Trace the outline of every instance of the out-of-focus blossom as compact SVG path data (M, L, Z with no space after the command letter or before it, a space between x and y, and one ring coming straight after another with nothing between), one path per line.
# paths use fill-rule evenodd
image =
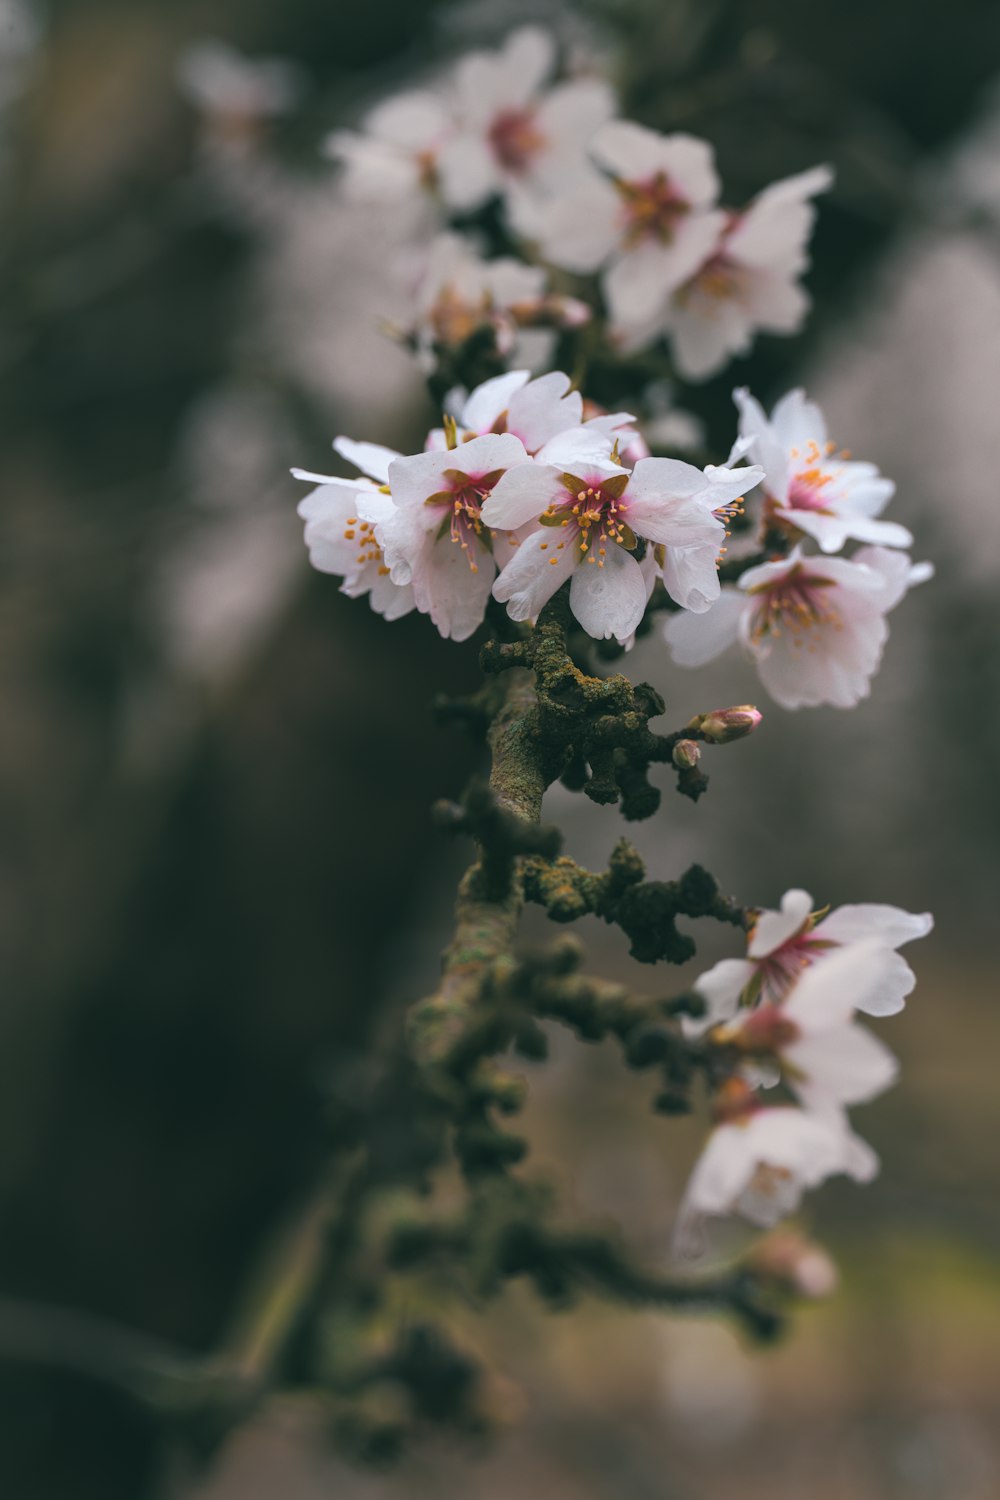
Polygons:
M893 481L882 476L874 464L852 460L828 439L825 420L818 406L807 400L802 389L789 392L776 405L770 419L746 388L733 393L740 415L740 435L752 444L749 450L765 472L763 487L767 502L766 521L796 535L804 534L814 539L824 553L837 553L849 539L899 548L911 545L913 537L902 525L877 519L896 490Z
M870 979L856 985L855 1007L871 1015L886 1016L901 1010L916 981L911 968L895 950L905 943L927 936L934 924L930 913L912 914L890 905L867 903L846 905L826 913L814 910L811 894L799 888L786 891L778 911L760 910L749 933L746 959L723 959L698 980L695 987L708 1004L707 1014L699 1029L734 1017L742 1004L780 1004L807 969L847 946L863 944Z
M360 131L340 129L330 134L324 143L324 152L343 166L342 185L349 198L362 201L397 200L432 191L437 185L439 151L454 125L445 103L431 91L412 91L379 103L365 118Z
M469 241L451 233L434 238L414 290L415 319L410 332L419 361L426 372L435 369L441 348L458 348L482 329L491 331L499 354L513 357L518 347L521 321L531 321L545 304L547 279L544 269L505 256L491 261L483 260Z
M557 370L532 380L529 370L515 370L484 382L462 401L455 412L456 435L460 441L488 433L510 432L521 439L528 454L535 454L551 437L580 425L583 413L583 400L579 392L571 390L569 376ZM434 429L429 436L428 446L434 448L447 447L445 429Z
M222 134L236 137L253 130L258 122L285 114L295 107L303 91L304 81L301 69L291 61L278 57L254 59L246 57L224 41L207 38L184 53L178 65L178 80L185 95Z
M735 499L742 489L756 482L758 470L700 469L675 459L642 458L631 473L616 461L608 437L585 427L555 436L539 453L535 462L511 470L496 487L483 512L486 523L513 531L536 522L540 528L525 539L495 585L494 596L506 604L513 619L533 619L560 585L571 577L570 604L576 618L591 636L626 640L634 633L645 609L650 587L635 556L639 537L668 556L675 550L700 554L707 567L682 579L678 603L685 607L708 607L702 600L719 586L714 563L726 531L713 510Z
M416 607L430 617L443 636L460 641L469 637L482 621L498 564L503 564L513 548L509 539L493 530L482 514L493 490L508 469L529 460L522 442L511 433L477 436L453 451L431 451L395 460L388 466L387 478L395 510L379 524L378 535L395 585L412 585Z
M799 279L808 266L806 247L815 217L814 196L828 187L833 179L830 169L822 166L770 185L743 212L730 215L712 252L692 276L675 290L665 307L662 321L627 331L626 343L639 348L666 331L670 337L674 362L680 375L689 380L702 380L722 370L732 357L747 352L757 331L787 335L799 331L810 303Z
M738 1012L733 1019L718 1026L712 1033L722 1044L736 1046L753 1059L778 1065L779 1075L806 1108L827 1118L837 1116L845 1107L871 1100L891 1085L898 1073L897 1061L876 1036L853 1020L855 1012L878 1007L886 988L894 983L896 954L879 944L855 943L827 955L800 974L780 1001L764 1001Z
M589 152L604 174L594 173L577 187L521 218L521 228L539 243L543 258L579 274L603 270L602 287L612 323L627 330L661 320L669 296L697 270L716 246L727 217L714 207L720 189L710 145L686 134L664 136L629 122L611 120L596 133Z
M368 594L371 607L389 621L402 617L416 606L412 587L393 583L375 528L389 519L396 507L384 490L391 462L402 455L381 446L338 438L334 445L339 454L362 470L362 478L348 479L319 475L298 469L292 471L295 478L318 483L300 503L297 511L306 522L304 537L312 564L317 570L343 577L341 591L353 599Z
M593 134L614 113L615 103L611 88L600 78L575 79L545 89L555 65L555 44L550 34L531 25L515 31L499 51L471 53L459 62L447 87L455 121L455 131L441 149L437 162L440 191L449 208L464 210L475 208L500 192L537 197L568 188L588 173L586 147Z
M908 555L879 547L862 548L851 560L803 555L798 547L785 559L751 568L739 579L739 590L725 589L711 611L697 618L679 614L666 623L665 635L676 663L689 668L703 665L739 639L756 663L761 680L775 701L788 709L826 704L850 708L867 696L888 636L886 616L912 585L932 576L930 564L912 564Z
M692 1173L679 1211L675 1243L679 1254L696 1255L702 1247L701 1225L705 1218L737 1214L760 1227L771 1228L798 1208L804 1191L839 1173L867 1182L878 1169L873 1154L859 1153L856 1141L841 1122L814 1115L792 1105L767 1106L739 1079L731 1080L716 1099L717 1122Z

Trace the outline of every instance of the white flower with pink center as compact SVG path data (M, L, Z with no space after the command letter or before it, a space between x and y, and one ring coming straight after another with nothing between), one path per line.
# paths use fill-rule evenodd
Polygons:
M801 389L787 393L776 405L769 420L751 393L741 388L733 393L740 415L740 434L752 443L750 451L765 472L763 487L767 502L766 520L791 532L812 537L824 553L836 553L849 539L893 547L908 547L914 538L902 525L877 519L895 491L894 482L882 476L874 464L853 460L828 438L825 420L817 404L808 401Z
M814 196L828 187L833 179L830 169L822 166L770 185L741 213L731 213L718 242L701 266L672 294L660 326L648 325L625 335L631 348L651 343L661 331L669 334L677 372L687 380L703 380L723 369L732 357L748 352L757 331L788 335L799 331L810 303L799 279L808 266L806 247L815 217Z
M715 208L719 185L710 145L685 134L664 136L629 122L612 121L603 126L590 143L590 155L606 175L596 173L572 191L541 208L521 225L526 233L538 240L543 258L572 271L588 274L604 268L602 287L612 323L627 330L661 319L671 293L694 273L715 248L727 217Z
M496 194L542 196L573 182L587 172L586 146L596 130L613 115L616 101L608 85L599 78L572 79L545 90L555 65L555 44L550 34L531 25L515 31L499 51L471 53L459 62L446 89L456 126L437 157L439 189L449 207L460 210L475 209Z
M579 392L570 389L570 377L561 371L554 371L533 380L528 370L515 370L484 382L454 408L458 439L464 442L470 437L490 433L509 432L520 438L528 454L534 454L552 437L581 424L584 403ZM438 449L448 446L444 428L431 430L427 447Z
M736 1017L743 1005L781 1005L807 970L826 963L833 954L862 945L873 982L860 985L854 1007L871 1015L886 1016L900 1011L916 982L912 969L896 950L904 944L926 936L934 927L931 913L912 914L890 905L875 903L849 904L827 912L814 910L811 894L799 888L786 891L778 911L759 910L748 936L746 958L722 960L698 980L695 987L709 1005L705 1020L690 1024L696 1031Z
M585 427L556 436L539 453L535 461L509 471L496 486L482 513L487 524L514 531L535 522L539 528L526 537L495 583L494 597L507 604L512 619L534 619L563 582L571 578L570 607L583 628L594 637L628 640L644 614L651 584L635 556L640 537L654 548L709 549L714 563L726 531L714 512L715 507L734 500L743 488L756 482L758 470L700 469L675 459L642 458L631 472L615 462L606 435Z
M688 668L703 665L739 639L755 661L762 682L776 702L789 709L826 704L843 708L854 706L869 694L872 676L878 668L888 633L886 614L902 599L909 587L932 576L930 564L913 565L907 555L879 547L861 548L851 560L803 555L798 547L785 559L752 568L741 577L738 590L724 589L717 603L701 616L677 615L663 629L675 662Z
M393 584L412 587L416 608L430 617L443 636L461 641L470 636L482 621L497 567L511 553L512 542L484 519L483 509L506 470L529 461L522 442L512 434L492 434L472 439L455 450L426 452L392 460L386 474L395 509L376 528Z
M416 607L412 587L393 584L375 528L390 517L395 507L384 489L390 463L400 456L393 450L340 437L333 444L338 453L361 470L364 477L347 479L292 469L293 476L317 485L299 504L298 513L306 522L304 536L313 568L344 578L340 590L352 599L368 595L372 609L388 620L398 619Z
M760 1227L770 1228L798 1208L804 1191L818 1185L828 1177L842 1173L867 1182L877 1170L877 1158L849 1132L843 1120L814 1115L792 1105L765 1106L744 1082L734 1078L716 1097L716 1124L690 1177L678 1215L675 1245L680 1254L695 1255L703 1248L703 1219L737 1214Z
M442 147L455 127L446 103L431 91L414 91L395 96L379 104L364 118L360 131L340 129L330 134L324 142L324 153L342 165L342 186L349 197L362 203L404 199L434 192L438 179L437 161Z
M485 262L469 241L455 234L441 234L431 243L412 292L417 313L412 331L422 363L430 370L436 365L436 346L458 347L484 326L492 326L499 352L512 355L518 342L520 319L530 320L546 305L546 271L507 257Z

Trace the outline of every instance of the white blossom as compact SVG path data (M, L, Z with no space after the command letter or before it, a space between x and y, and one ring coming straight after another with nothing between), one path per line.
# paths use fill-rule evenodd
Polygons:
M445 102L431 91L411 91L383 101L364 118L360 132L340 128L329 135L322 146L326 155L342 165L341 183L348 197L357 201L399 200L433 191L437 184L438 160L441 147L455 126Z
M456 234L441 234L431 243L413 293L415 312L412 334L421 364L426 371L436 367L438 346L458 347L482 327L492 327L498 352L512 356L520 346L520 318L531 320L545 305L547 277L543 268L527 265L509 256L486 262L469 241Z
M640 536L668 558L673 548L700 555L704 566L683 577L680 604L702 608L702 598L718 586L715 561L726 531L714 508L733 501L743 488L756 482L758 470L698 469L677 459L642 458L631 472L615 461L607 435L584 427L558 435L541 449L535 461L510 470L498 484L482 512L487 524L513 530L538 522L539 528L526 537L494 586L494 593L515 620L534 618L561 584L571 578L570 607L581 625L594 637L628 640L641 620L652 583L634 556Z
M470 636L482 621L499 562L505 562L513 543L484 520L483 509L494 487L508 468L527 462L526 450L518 438L508 433L476 437L452 451L431 451L392 460L386 474L395 508L376 528L393 584L412 585L416 608L430 617L443 636L460 641Z
M806 1108L827 1118L849 1106L870 1100L890 1086L898 1073L897 1061L877 1037L854 1021L855 1012L880 1008L886 989L894 983L896 953L875 943L855 943L831 953L801 972L780 1001L764 1000L717 1027L712 1033L719 1041L740 1047L752 1058L777 1063L781 1077Z
M454 413L459 441L486 433L511 432L520 439L529 455L533 455L551 438L581 424L583 413L583 400L579 392L571 389L569 376L556 370L532 380L528 370L514 370L484 382L469 395L455 403ZM434 448L446 447L445 429L434 429L429 436L428 446Z
M670 295L696 271L717 244L727 217L715 207L719 186L710 145L684 133L665 136L629 122L611 120L598 131L590 145L591 157L602 170L522 221L522 228L538 241L543 259L584 275L603 269L602 286L612 323L630 331L661 319Z
M909 587L933 575L930 564L913 565L907 555L880 547L861 548L852 559L804 556L798 547L784 560L765 563L744 573L736 590L725 588L716 604L702 616L676 615L663 628L675 662L688 668L705 664L738 639L756 663L761 680L774 700L788 709L825 704L850 708L867 696L888 635L886 615L902 598Z
M697 981L695 987L708 1004L707 1016L692 1029L701 1029L735 1017L742 1004L779 1005L806 971L846 948L863 946L868 974L857 990L855 1008L880 1017L901 1011L916 982L911 968L896 950L905 943L927 936L934 924L930 913L912 914L890 905L871 903L846 905L824 913L813 909L813 899L808 892L797 888L785 892L778 911L760 909L749 932L745 959L723 959Z
M676 1246L680 1254L696 1254L702 1247L701 1225L704 1218L738 1214L758 1226L770 1228L797 1209L805 1190L815 1187L830 1176L842 1173L867 1182L877 1169L877 1159L835 1118L828 1119L791 1105L763 1106L745 1086L734 1080L737 1105L724 1108L690 1177L678 1215Z
M371 607L389 621L402 617L416 607L412 587L393 583L376 532L376 526L389 519L395 506L384 490L390 463L400 456L392 450L371 443L359 443L340 437L333 444L340 455L362 470L362 478L348 479L315 474L294 468L293 476L317 484L299 504L298 513L306 522L304 537L312 565L320 571L343 577L341 591L353 599L368 594Z
M187 98L207 115L237 127L258 120L279 116L293 109L301 94L303 83L301 71L295 63L283 58L247 58L223 40L205 39L184 53L178 65L178 80Z
M763 488L767 501L766 522L813 538L825 554L839 552L848 539L900 548L912 545L912 535L902 525L877 519L894 493L894 482L882 476L874 464L853 460L828 439L825 421L818 405L807 400L802 389L789 392L776 404L770 420L748 390L740 389L733 394L740 413L740 435L752 442L751 453L764 470Z
M647 344L661 331L669 333L675 366L683 378L702 381L722 369L732 357L748 352L757 331L787 335L799 331L810 303L799 279L808 266L806 246L816 214L811 198L828 187L833 179L829 168L822 166L769 185L743 212L730 215L712 252L691 277L675 290L665 309L661 327L648 327L627 341Z
M597 129L614 113L614 97L608 85L599 78L572 79L545 90L555 63L555 45L550 33L529 25L514 32L499 51L470 53L458 63L446 87L456 125L437 157L438 185L449 208L471 210L501 192L517 198L547 195L586 174L586 145Z

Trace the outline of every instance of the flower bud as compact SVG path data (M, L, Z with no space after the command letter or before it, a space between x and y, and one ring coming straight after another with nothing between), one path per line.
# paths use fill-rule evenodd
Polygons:
M701 757L700 746L692 740L682 739L675 744L672 753L673 764L678 770L685 771L693 770L697 767Z
M704 739L711 743L722 744L747 736L757 728L762 719L762 714L752 705L739 705L730 708L715 710L696 716L687 727L700 732Z

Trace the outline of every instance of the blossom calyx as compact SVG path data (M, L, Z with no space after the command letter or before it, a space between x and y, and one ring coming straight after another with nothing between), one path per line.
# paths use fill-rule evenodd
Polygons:
M748 736L759 726L763 716L755 706L745 704L728 708L715 710L695 716L686 727L692 731L698 731L702 738L714 744L724 744Z

